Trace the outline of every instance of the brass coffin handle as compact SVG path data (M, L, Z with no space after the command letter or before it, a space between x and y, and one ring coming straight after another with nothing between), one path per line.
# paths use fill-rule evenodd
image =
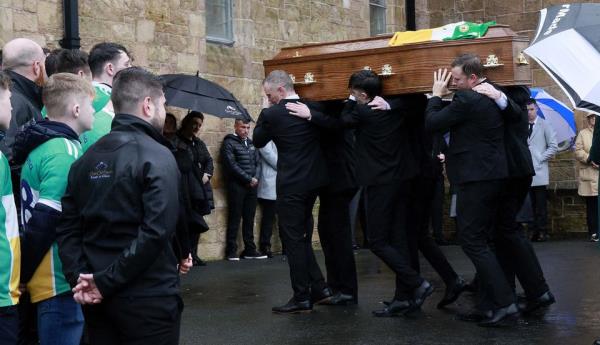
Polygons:
M485 68L494 68L499 67L505 65L500 63L499 64L499 60L497 56L493 54L489 55L488 55L486 59L486 63L482 66Z

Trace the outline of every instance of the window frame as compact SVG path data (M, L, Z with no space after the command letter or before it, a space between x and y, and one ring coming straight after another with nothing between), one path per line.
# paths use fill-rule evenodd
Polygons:
M369 0L369 17L370 31L370 35L374 37L375 36L381 35L386 33L385 27L387 26L387 2L384 0L382 0L382 5L378 2L371 0ZM383 10L383 25L384 29L383 32L378 33L374 33L370 30L373 28L371 26L372 22L371 17L372 11L374 7L378 8Z
M209 35L208 30L208 20L206 20L206 15L208 11L205 10L206 34L206 41L210 43L220 44L229 46L233 46L235 42L234 36L233 21L233 0L218 0L224 2L226 12L225 16L228 20L228 26L225 31L229 31L229 37L223 37L213 36ZM205 9L207 8L205 1Z

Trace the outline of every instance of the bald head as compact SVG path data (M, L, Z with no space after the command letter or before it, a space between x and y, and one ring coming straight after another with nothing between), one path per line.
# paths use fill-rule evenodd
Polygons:
M22 38L17 38L6 43L2 49L2 66L4 70L11 70L24 76L31 80L35 80L42 71L43 73L43 64L45 60L45 55L40 45L30 39Z

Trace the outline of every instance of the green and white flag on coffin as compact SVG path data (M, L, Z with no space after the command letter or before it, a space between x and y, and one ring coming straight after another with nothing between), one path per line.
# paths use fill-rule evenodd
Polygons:
M444 38L445 41L450 40L468 39L475 38L479 38L484 36L490 26L496 25L496 21L491 21L479 24L470 22L465 22L455 27L452 36Z

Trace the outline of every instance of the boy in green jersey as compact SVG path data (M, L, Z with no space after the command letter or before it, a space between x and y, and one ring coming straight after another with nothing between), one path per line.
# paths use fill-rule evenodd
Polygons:
M43 91L43 97L48 113L47 120L39 122L26 128L16 141L14 148L15 159L23 164L21 175L21 217L24 228L21 238L22 258L21 282L26 284L33 303L38 304L38 332L41 344L79 345L83 328L83 316L80 306L74 301L70 287L64 276L56 242L56 226L62 210L60 201L66 187L70 166L83 153L78 136L92 127L94 111L92 105L94 90L89 80L70 73L58 73L51 76Z
M110 42L103 42L95 45L90 51L89 58L89 66L91 70L94 85L96 92L96 96L94 100L94 107L96 110L94 117L93 129L82 134L80 138L84 152L99 139L110 132L113 119L115 115L113 107L110 101L114 76L121 70L131 66L131 60L129 53L125 47L119 44Z
M18 328L18 313L17 306L20 294L18 289L20 276L20 246L17 215L12 188L10 169L7 158L0 152L0 196L1 200L0 215L0 338L1 344L17 344ZM10 124L12 107L10 102L11 93L9 89L11 79L4 73L0 71L0 140L4 140L4 134Z

